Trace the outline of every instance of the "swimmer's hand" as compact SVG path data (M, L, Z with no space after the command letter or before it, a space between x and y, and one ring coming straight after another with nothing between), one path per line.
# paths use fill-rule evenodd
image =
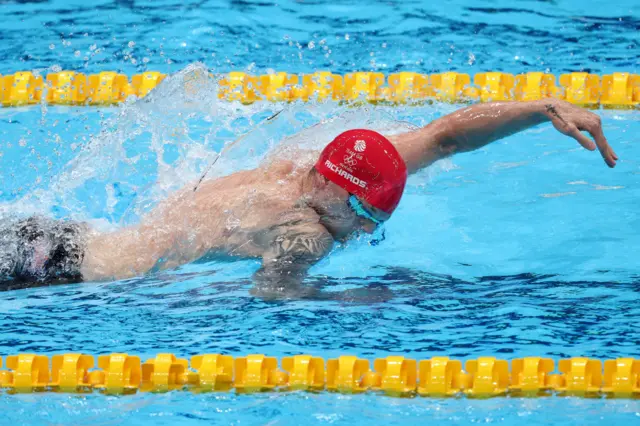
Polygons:
M557 130L562 133L575 139L587 150L594 151L597 147L608 166L612 168L615 167L618 157L608 143L602 129L601 120L599 116L592 112L574 105L568 102L555 99L544 100L545 106L545 114L549 119ZM592 136L593 140L581 132L586 131Z

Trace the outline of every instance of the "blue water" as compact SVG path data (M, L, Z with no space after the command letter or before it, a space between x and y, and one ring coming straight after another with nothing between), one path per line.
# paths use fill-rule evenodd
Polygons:
M331 291L352 289L351 302L296 301L267 303L247 294L258 262L215 260L121 282L79 284L0 292L0 356L16 353L127 352L149 358L162 351L185 357L200 353L264 353L275 356L306 353L328 358L347 353L369 358L401 353L419 359L441 354L463 359L489 354L508 359L524 356L638 357L639 213L640 148L636 145L640 124L638 112L599 111L608 139L620 157L617 168L608 170L597 153L588 152L546 125L437 164L411 178L400 207L386 226L386 239L376 247L355 240L312 269L309 283ZM39 107L0 110L0 213L35 213L86 220L105 230L132 223L173 190L199 176L220 149L282 106L261 104L248 107L218 103L215 84L200 71L224 72L229 70L310 72L317 69L437 72L450 69L470 73L489 70L566 72L580 69L600 73L639 70L638 50L640 21L636 2L617 2L602 9L599 2L459 2L445 5L419 2L249 2L116 2L2 2L0 74L21 70L73 69L89 73L114 69L130 74L148 69L178 73L146 101L106 109ZM371 395L284 393L257 395L170 393L117 397L40 394L12 396L0 392L0 424L84 423L167 424L344 424L399 423L583 424L622 423L636 420L640 412L638 400L538 399L396 399ZM363 126L395 130L423 125L457 108L451 105L356 109L330 104L288 106L275 122L260 129L224 156L211 173L212 178L255 166L273 150L293 145L316 148L340 129ZM305 128L323 122L300 138L294 136Z
M342 73L357 70L380 70L384 71L419 70L426 73L455 70L471 73L493 69L514 72L549 70L553 73L581 70L603 73L615 71L638 71L639 19L636 0L619 0L602 5L599 0L531 1L510 2L502 0L478 2L460 0L442 3L417 0L339 0L328 2L320 0L284 0L276 2L260 0L178 1L59 1L32 2L2 1L3 15L0 73L13 72L16 68L43 69L53 66L87 71L120 70L128 74L149 69L170 72L195 61L203 61L213 69L221 71L248 69L262 70L270 68L303 73L327 68Z

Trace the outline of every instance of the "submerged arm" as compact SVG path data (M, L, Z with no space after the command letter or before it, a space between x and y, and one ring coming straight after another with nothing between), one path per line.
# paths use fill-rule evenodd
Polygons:
M287 298L299 298L314 297L316 291L311 287L306 287L302 285L304 279L310 267L324 257L332 249L333 239L326 229L320 225L309 225L290 226L272 240L263 255L262 266L254 275L254 281L255 285L251 293L266 299Z
M609 145L603 133L600 119L598 115L564 101L549 98L544 100L523 102L498 102L474 105L457 111L439 119L416 131L396 136L390 138L406 162L410 173L425 167L440 159L457 153L475 150L497 140L522 131L542 123L551 122L558 131L575 139L585 148L592 151L597 147L609 167L614 167L618 158ZM583 130L589 132L595 142L583 134Z

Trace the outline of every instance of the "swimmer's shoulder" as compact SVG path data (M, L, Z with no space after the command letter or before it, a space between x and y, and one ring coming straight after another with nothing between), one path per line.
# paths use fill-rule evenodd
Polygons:
M276 149L274 153L268 156L264 161L261 166L262 169L277 171L284 174L297 175L301 175L310 170L318 158L319 152L314 150L295 149L291 147L285 147L285 149Z
M289 175L296 170L296 163L288 159L275 159L264 164L257 170L261 170L264 173L275 174L284 176Z

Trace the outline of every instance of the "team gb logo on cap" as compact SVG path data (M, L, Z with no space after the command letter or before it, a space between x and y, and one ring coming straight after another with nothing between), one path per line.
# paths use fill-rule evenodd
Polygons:
M363 140L356 140L354 147L355 151L360 152L364 152L366 148L366 142Z

